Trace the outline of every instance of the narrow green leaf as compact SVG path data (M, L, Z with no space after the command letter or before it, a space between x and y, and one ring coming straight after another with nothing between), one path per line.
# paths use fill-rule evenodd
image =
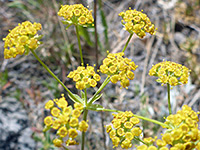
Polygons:
M93 42L92 42L90 37L91 37L87 29L88 28L86 28L79 26L78 25L79 30L79 34L83 37L88 44L89 46L93 46Z
M85 99L85 94L82 90L81 92L81 98L84 99Z
M45 126L43 130L43 132L47 132L50 128L51 130L51 126Z
M76 94L74 94L72 95L76 98L72 98L68 93L69 98L74 102L82 103L83 105L83 100Z
M95 99L93 101L93 103L102 97L102 94L99 94L97 95L93 98L93 97L89 99L89 101L93 99Z
M27 10L27 8L22 2L18 1L14 1L10 3L9 2L7 6L10 7L17 8L23 10Z

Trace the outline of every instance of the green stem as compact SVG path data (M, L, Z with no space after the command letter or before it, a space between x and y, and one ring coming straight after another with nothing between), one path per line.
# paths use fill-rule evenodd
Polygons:
M88 90L84 89L85 95L85 106L87 106L87 91Z
M169 113L171 116L172 113L170 99L170 85L171 84L167 83L168 97L168 105Z
M103 89L110 81L110 77L108 76L104 81L96 92L91 99L88 104L91 105L95 100L95 98Z
M164 127L168 128L169 126L159 121L152 119L141 116L137 115L134 114L134 117L136 117L140 119L148 121L159 125L163 127Z
M81 150L84 150L85 140L85 132L83 130L82 135L82 137ZM83 119L85 121L86 121L88 112L87 108L86 110L85 108L83 116L84 114Z
M75 25L77 38L78 40L79 51L80 51L81 64L84 65L83 57L82 52L81 44L80 41L80 37L78 27L79 26Z
M73 94L63 83L64 82L61 82L55 74L46 66L34 51L35 50L31 50L30 48L30 50L34 56L40 63L49 73L52 77L58 81L68 93L71 97L81 103Z
M163 127L169 128L169 126L168 125L156 120L152 119L137 115L134 114L134 117L136 117L140 119L148 121L159 125ZM116 112L119 113L124 111L114 110L110 109L98 108L99 109L95 111L105 111L112 112Z
M129 44L131 37L132 39L133 34L134 33L130 34L130 35L122 51L123 52L124 52L128 45L128 42Z
M139 141L146 145L149 145L146 143L141 139L135 136L134 139Z

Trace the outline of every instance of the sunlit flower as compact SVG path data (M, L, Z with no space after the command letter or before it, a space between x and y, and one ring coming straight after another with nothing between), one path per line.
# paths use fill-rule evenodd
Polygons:
M113 114L114 119L111 121L112 125L107 125L106 128L106 132L110 134L109 135L113 143L113 147L118 147L119 144L121 147L126 149L132 147L132 143L131 143L134 138L140 136L140 135L142 132L142 130L138 127L134 126L139 123L139 119L133 123L135 123L134 125L131 121L132 118L135 118L133 114L132 112L128 111L124 112L121 112L117 114ZM133 119L135 120L137 119Z
M108 52L107 56L108 57L103 60L103 64L100 67L99 71L110 76L110 78L111 82L115 84L119 81L120 81L121 87L126 88L128 88L129 84L129 80L133 80L134 79L134 75L133 70L134 72L137 67L139 67L130 59L122 57L124 56L124 53L122 52L113 54Z
M46 103L45 108L50 110L52 116L48 116L44 118L44 121L45 127L43 131L45 132L50 129L53 128L51 129L57 130L57 134L58 138L54 139L53 142L56 147L61 147L65 142L66 144L66 146L78 144L74 138L76 138L78 134L78 130L84 132L86 132L89 126L87 122L83 120L81 121L79 121L79 117L80 117L84 107L83 108L83 104L79 103L74 103L74 109L72 106L68 106L68 103L64 96L64 94L61 94L61 97L53 100L50 100ZM78 70L81 71L80 67Z
M164 61L154 65L153 65L149 72L150 77L151 76L155 76L159 78L155 81L162 83L162 85L168 83L172 86L174 86L182 84L186 84L188 82L188 78L190 74L190 70L186 67L181 65L174 62L168 61Z
M128 32L132 34L133 33L137 34L140 38L143 38L146 34L147 33L151 34L151 35L155 34L157 29L155 29L154 24L152 24L150 20L147 16L146 14L142 13L142 11L137 11L134 9L133 11L130 7L128 11L127 9L125 12L118 13L120 14L118 15L122 17L121 23L124 25L124 29L128 31Z
M24 21L26 22L19 23L14 29L8 31L11 32L5 37L7 38L3 38L3 41L5 41L4 48L4 57L5 59L14 58L18 55L28 54L30 49L33 50L34 50L41 44L39 41L41 38L41 36L38 36L37 31L41 30L42 27L40 23L32 23L28 21Z
M86 88L92 87L96 87L97 83L97 81L100 81L101 77L97 74L95 73L94 68L95 67L91 66L87 65L87 67L81 66L80 66L75 70L70 72L67 77L70 78L72 78L76 83L76 88L80 90L82 90Z
M94 20L92 14L92 10L89 10L81 4L76 4L72 5L61 5L61 7L58 13L59 16L64 18L65 20L62 22L69 24L69 25L73 24L77 25L86 26L91 24L93 25Z

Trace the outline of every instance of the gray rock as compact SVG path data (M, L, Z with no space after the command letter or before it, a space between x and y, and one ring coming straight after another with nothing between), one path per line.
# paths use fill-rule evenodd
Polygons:
M35 142L34 141L31 137L32 132L29 126L28 122L28 118L26 112L22 107L22 106L19 101L18 101L14 98L4 98L2 102L0 104L0 134L1 132L0 141L0 150L33 150L35 146Z

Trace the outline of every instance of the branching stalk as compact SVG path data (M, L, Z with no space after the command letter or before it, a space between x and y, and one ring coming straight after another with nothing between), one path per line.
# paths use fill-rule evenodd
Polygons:
M76 101L80 101L75 97L74 97L73 93L64 85L62 81L61 82L59 78L58 80L58 77L45 65L35 52L35 51L30 49L30 50L34 56L40 63L49 73L52 77L58 81L68 93L72 98L78 100Z

